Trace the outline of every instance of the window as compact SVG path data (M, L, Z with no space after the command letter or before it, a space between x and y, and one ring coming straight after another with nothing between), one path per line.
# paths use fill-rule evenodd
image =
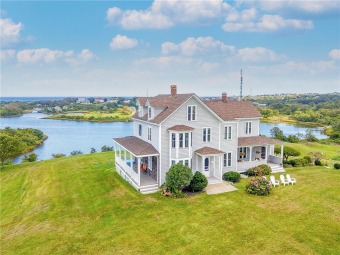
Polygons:
M171 160L171 166L175 165L176 164L175 160Z
M178 163L183 165L183 160L179 160Z
M227 152L229 153L225 153L224 156L224 167L231 167L231 152Z
M206 158L204 162L204 169L205 171L209 171L209 158Z
M151 133L151 127L148 127L148 139L150 142L152 138Z
M203 128L203 142L210 142L211 134L211 128Z
M243 147L239 148L239 158L241 159L245 159L247 156L247 148L246 147Z
M142 126L143 125L139 124L138 132L139 136L142 136Z
M188 148L189 146L189 133L185 133L185 148Z
M148 107L148 119L151 119L152 117L152 108L150 107Z
M180 148L183 147L183 133L180 133L179 136L179 146Z
M172 148L175 148L176 146L176 134L174 133L173 132L171 138L172 136L171 140L172 138Z
M231 140L232 136L231 129L233 127L229 126L226 126L225 129L224 139L229 140Z
M248 121L250 122L246 122L246 134L251 134L252 132L252 122Z
M185 166L188 166L189 168L189 160L185 160Z
M187 120L190 121L195 121L196 119L196 106L188 106L187 111L188 109L187 116Z

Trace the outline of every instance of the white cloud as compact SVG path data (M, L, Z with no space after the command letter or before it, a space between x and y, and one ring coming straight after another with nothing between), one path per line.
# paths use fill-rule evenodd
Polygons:
M2 46L5 47L13 45L19 42L20 40L20 33L23 28L23 24L21 23L14 23L11 19L5 18L7 19L0 18L0 37Z
M252 32L270 32L288 29L304 30L313 28L313 22L309 20L285 19L278 15L270 15L266 14L261 17L260 20L253 21L249 21L231 22L227 21L222 27L222 29L228 32L235 32L239 31Z
M265 48L259 47L255 48L247 48L239 49L236 58L240 59L243 62L258 62L256 63L263 62L274 62L286 60L286 56L276 54L274 51Z
M121 35L117 34L112 40L110 44L111 49L114 50L122 50L134 48L138 46L138 40L134 39L135 38L130 38L126 36Z
M340 60L340 49L334 49L330 51L329 54L330 57L336 60Z
M162 54L169 55L174 53L178 53L187 56L192 56L198 54L204 54L214 52L233 52L235 48L234 46L227 45L220 41L209 36L207 37L198 37L196 38L190 37L183 41L178 44L171 42L166 42L161 45Z
M30 49L22 50L17 53L17 61L21 63L35 63L40 62L51 63L57 60L58 58L67 57L71 56L74 53L71 51L66 51L55 50L51 50L47 48L42 48L40 49Z
M9 50L0 50L0 57L1 61L4 61L14 58L15 56L16 51L12 49L7 49Z
M80 54L79 53L76 57L70 58L66 58L65 61L74 66L77 66L85 64L91 61L92 60L97 58L93 52L92 52L88 49L83 49Z
M210 1L202 0L193 1L171 0L154 0L150 8L143 10L129 10L123 11L116 7L108 9L107 16L108 21L112 24L118 24L127 29L162 29L172 27L177 24L184 23L188 23L203 22L201 21L220 18L224 12L230 8L230 6L222 0L208 0Z

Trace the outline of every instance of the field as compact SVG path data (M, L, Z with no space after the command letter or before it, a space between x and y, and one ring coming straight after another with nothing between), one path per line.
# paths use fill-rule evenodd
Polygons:
M117 122L128 121L131 119L132 115L131 113L125 114L121 112L117 112L110 113L106 111L101 112L99 111L91 111L87 112L70 112L61 114L57 114L50 116L44 118L49 119L70 120L80 121L101 122Z
M329 145L317 143L309 143L306 142L302 143L286 143L287 146L290 146L295 148L299 151L301 152L301 156L308 155L308 152L314 152L318 151L323 153L324 155L324 159L338 161L340 161L340 145L333 144Z
M233 254L339 254L340 204L339 193L340 172L322 167L313 167L288 169L292 176L298 179L297 185L275 188L269 197L259 197L246 194L244 190L246 182L245 178L235 186L240 190L234 192L208 196L204 193L196 196L180 199L165 198L159 194L141 195L121 179L114 169L112 152L105 152L10 166L0 171L1 183L1 254Z

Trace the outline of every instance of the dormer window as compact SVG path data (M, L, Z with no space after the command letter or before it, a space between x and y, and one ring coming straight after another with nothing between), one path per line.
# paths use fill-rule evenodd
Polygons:
M152 119L153 115L152 117L152 109L149 105L148 110L148 119Z

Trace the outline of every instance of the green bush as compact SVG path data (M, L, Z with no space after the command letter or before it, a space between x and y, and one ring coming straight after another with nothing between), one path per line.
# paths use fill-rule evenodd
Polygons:
M246 192L250 194L261 196L265 196L270 194L271 188L270 182L265 179L266 178L260 177L256 177L258 178L251 179L247 185L246 186Z
M336 169L340 169L340 163L334 163L334 168Z
M254 167L251 168L246 171L246 174L249 176L253 176L257 175L260 176L264 175L268 175L270 174L272 170L269 166L265 164L261 164L261 165Z
M263 175L267 175L271 174L272 170L271 167L266 164L260 164L262 165L257 166L261 168L262 172Z
M231 172L233 171L224 173L223 178L224 180L232 182L237 182L239 181L241 177L240 173L236 172Z
M308 164L311 164L312 162L312 158L309 156L304 156L303 159L305 159Z
M295 158L297 159L293 159L288 162L294 167L301 167L305 166L310 165L309 160L304 158Z
M316 166L321 166L322 164L320 159L316 159L314 163L315 163Z
M197 171L194 175L190 183L189 188L190 190L198 192L198 191L202 191L208 185L208 181L206 177L201 173Z
M190 168L182 164L178 163L178 164L172 166L166 174L165 181L165 185L170 192L176 197L181 196L183 188L189 185L193 177L193 176L192 172Z
M37 159L37 154L33 153L28 154L30 155L25 155L23 159L22 158L22 162L35 162Z

